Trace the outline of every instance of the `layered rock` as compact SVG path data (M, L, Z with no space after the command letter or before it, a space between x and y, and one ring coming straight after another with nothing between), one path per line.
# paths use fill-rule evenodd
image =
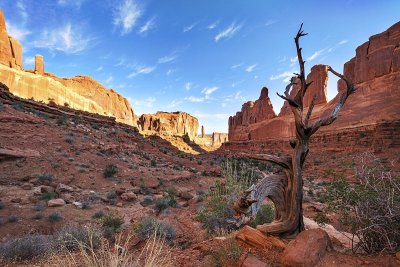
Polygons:
M185 112L158 112L155 114L144 114L139 117L138 122L138 126L140 130L144 133L154 133L168 135L177 135L181 136L186 135L193 139L197 137L199 128L198 119Z
M335 122L331 126L321 128L319 132L326 132L341 131L361 126L372 125L382 121L396 121L400 116L400 96L399 92L400 84L400 21L384 32L370 37L369 41L360 46L356 50L356 56L344 64L344 75L354 82L358 92L350 96ZM279 116L271 118L259 117L252 120L256 123L246 123L243 117L247 108L246 102L241 111L229 119L229 141L261 141L279 139L288 139L295 136L294 119L286 102L282 108ZM326 103L327 79L327 68L321 64L313 67L307 78L307 82L313 81L304 98L306 112L314 94L318 95L313 114L312 121L328 112L332 111L345 88L344 81L338 81L338 95L328 103ZM297 87L292 88L291 95L295 94ZM273 109L271 105L267 110Z
M3 14L0 9L0 79L10 90L10 92L22 98L32 99L46 103L53 102L61 106L66 105L75 109L115 117L117 121L131 125L136 127L136 118L132 108L127 100L114 91L106 88L91 78L86 76L78 76L71 78L60 78L44 71L44 61L42 55L36 55L35 60L35 71L24 71L22 64L22 47L18 41L8 35Z

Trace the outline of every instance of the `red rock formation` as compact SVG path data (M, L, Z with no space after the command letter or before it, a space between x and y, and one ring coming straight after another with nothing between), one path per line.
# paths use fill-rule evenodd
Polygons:
M388 121L396 121L400 116L400 96L399 92L400 84L400 21L384 32L373 36L365 43L356 49L356 56L344 65L344 75L353 81L358 89L356 93L350 97L335 123L320 130L322 132L342 131L346 129L367 125L373 125L383 120ZM248 107L244 104L245 109L229 119L229 141L288 139L294 135L294 129L293 116L285 103L278 117L263 119L256 118L256 123L243 123L244 110ZM338 81L338 88L339 94L326 105L327 68L321 64L313 67L307 78L307 82L314 81L306 93L305 104L306 108L310 103L313 95L318 95L312 119L332 110L344 87L343 81ZM296 88L290 93L294 94Z
M198 119L185 112L158 112L155 114L144 114L139 117L138 122L138 126L140 130L144 133L154 133L168 135L181 135L179 136L188 135L192 140L197 137L199 128Z
M35 71L22 71L22 47L18 41L8 35L2 11L0 9L0 80L9 87L11 93L22 98L31 99L48 103L51 101L61 106L66 105L75 109L115 117L117 121L136 126L136 117L128 101L120 95L114 91L106 88L91 78L86 76L78 76L71 78L60 78L48 73L44 72L44 64L43 57L39 55L35 55Z
M242 138L241 133L242 135L241 129L245 128L251 124L253 124L276 117L276 115L273 109L270 99L268 95L268 90L265 86L261 91L259 99L254 102L251 101L244 103L240 112L237 112L235 116L229 118L229 140L247 138L246 133Z
M44 60L42 55L35 55L35 73L42 75L44 74Z

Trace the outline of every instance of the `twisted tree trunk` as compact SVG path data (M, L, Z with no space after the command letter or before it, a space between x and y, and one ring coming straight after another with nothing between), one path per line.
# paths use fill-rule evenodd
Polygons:
M276 218L271 224L267 224L256 226L261 232L278 235L295 235L304 230L302 211L303 185L303 165L309 151L309 138L322 126L330 125L336 119L339 112L345 103L347 99L356 89L350 80L328 67L328 71L342 79L346 82L347 88L342 94L338 102L328 116L316 119L313 124L309 123L315 103L316 95L314 97L305 116L303 114L303 99L306 92L311 83L306 83L304 67L305 62L302 56L302 49L299 44L300 37L308 35L302 31L302 24L295 38L298 60L300 68L300 73L293 76L283 95L277 94L282 98L288 102L295 119L296 138L290 141L290 144L293 149L293 155L289 158L285 158L268 155L254 155L243 153L239 155L254 159L271 162L280 165L284 171L284 175L268 175L264 173L264 177L257 184L253 185L247 190L243 192L233 207L239 216L237 223L238 226L248 223L254 219L263 200L268 197L273 201L276 211ZM294 97L291 97L289 93L293 85L300 82L300 88Z

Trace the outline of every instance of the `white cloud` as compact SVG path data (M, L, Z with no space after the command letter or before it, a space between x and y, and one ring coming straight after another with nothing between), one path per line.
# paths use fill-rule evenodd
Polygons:
M8 34L16 39L20 41L23 41L27 35L29 35L31 32L22 27L19 27L13 24L12 24L8 21L6 21L6 26Z
M270 78L270 80L276 80L283 79L282 81L286 83L289 81L290 81L291 77L295 76L294 75L293 72L295 71L286 71L282 73L275 76L273 74Z
M249 73L253 71L257 65L258 64L254 64L252 65L251 65L246 68L246 72L250 72Z
M103 70L103 66L99 66L95 71L97 72Z
M216 21L212 23L207 27L207 28L211 30L212 29L216 28L218 26L219 22L220 21Z
M279 61L279 63L282 63L286 61L286 56L282 57Z
M291 57L290 60L291 63L290 64L291 67L295 65L296 63L297 61L298 63L298 59L296 55L295 57Z
M140 74L148 74L154 71L157 68L154 66L139 66L141 67L137 67L134 72L130 73L128 76L128 78L132 78Z
M26 65L33 66L35 62L35 58L33 57L24 57L24 64L26 68Z
M263 25L265 26L269 26L274 24L278 21L276 20L269 20Z
M73 6L77 8L80 8L81 6L86 0L58 0L57 3L62 6Z
M310 57L306 58L307 61L311 61L322 55L325 51L327 49L323 49L319 50L313 53Z
M343 40L339 42L338 45L342 45L348 43L348 40Z
M230 67L233 69L235 69L240 67L243 66L243 63L238 63L240 64L236 64Z
M175 61L175 60L177 57L177 56L174 52L174 54L169 55L159 58L158 61L159 64L169 63Z
M204 97L200 97L188 96L190 97L186 97L185 100L187 100L191 102L198 102L196 103L200 102L204 102L205 100L205 98Z
M188 83L185 83L185 89L187 90L191 90L193 85L194 84L190 82L186 82Z
M81 52L85 50L90 46L91 46L94 39L87 34L82 31L82 25L74 25L70 23L66 23L65 25L57 29L51 30L52 31L46 30L42 31L42 32L37 40L33 42L33 46L37 48L43 48L48 49L54 51L60 51L69 54L75 54Z
M105 83L108 84L113 80L113 77L111 76L109 77L105 80Z
M209 99L210 95L219 89L219 87L215 86L213 87L206 87L200 92L204 94L205 94L205 98L208 99Z
M186 27L184 27L183 31L184 33L187 32L191 31L197 24L197 22L194 23Z
M21 17L22 17L23 21L24 24L28 16L25 6L22 1L17 1L17 4L16 5Z
M133 106L135 107L136 106L148 107L149 108L153 107L153 105L156 101L157 100L153 97L149 97L143 100L137 100L135 101Z
M174 108L178 106L183 102L181 101L174 100L169 104L168 103L167 108Z
M124 0L114 11L113 24L117 27L121 27L122 29L121 34L124 35L130 32L131 32L137 21L141 16L142 14L142 10L134 0Z
M176 71L173 69L168 69L168 71L166 73L167 76L169 76Z
M150 30L156 27L155 18L156 17L154 17L150 19L141 27L140 28L138 32L140 34L144 34Z
M229 27L218 33L215 37L215 42L217 42L222 39L224 38L228 39L232 37L242 28L242 24L238 25L237 26L236 22L233 22Z

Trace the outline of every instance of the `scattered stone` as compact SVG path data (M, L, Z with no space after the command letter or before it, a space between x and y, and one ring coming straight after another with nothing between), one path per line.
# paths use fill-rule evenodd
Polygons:
M324 230L320 229L312 229L301 232L287 247L284 251L282 257L282 265L287 267L292 266L316 266L319 262L325 255L327 251L331 251L333 249L331 241L328 235Z
M135 186L135 187L132 188L131 191L136 194L139 194L141 190L140 187Z
M137 195L135 193L131 192L126 192L122 194L121 197L122 200L131 202L136 200L137 199Z
M14 198L10 200L12 201L10 202L15 203L19 203L23 200L20 198Z
M68 193L65 193L60 196L65 200L65 202L69 204L74 202L75 200L74 196L72 194Z
M57 186L56 191L57 193L66 192L74 192L74 188L73 188L70 186L60 183Z
M50 200L49 200L47 204L49 208L50 207L60 207L65 205L67 203L62 199L52 199Z
M42 186L37 186L39 187L35 187L32 189L34 197L35 196L40 196L42 194L41 187Z
M80 202L75 201L71 203L78 208L82 209L83 204Z
M241 266L244 267L266 267L269 266L265 263L259 260L259 259L252 255L248 255L244 261L243 262Z
M53 192L56 190L52 187L47 185L43 185L39 188L41 188L41 193L44 193Z
M31 190L33 186L33 185L29 183L25 183L22 185L22 189L27 190Z
M179 196L184 199L186 200L190 200L190 199L194 198L194 195L188 191L183 191L179 193Z

